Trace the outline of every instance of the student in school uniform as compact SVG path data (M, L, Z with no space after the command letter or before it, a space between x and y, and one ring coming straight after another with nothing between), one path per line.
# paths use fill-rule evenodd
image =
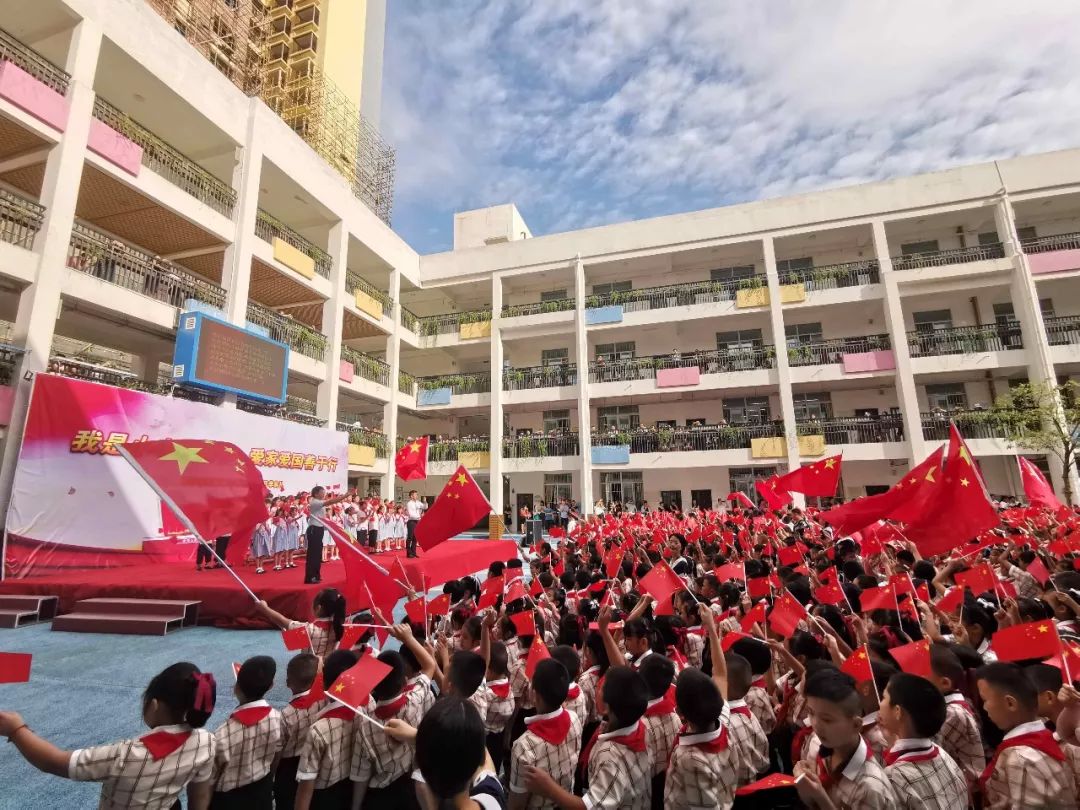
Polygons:
M405 514L404 507L400 505L395 505L394 510L393 532L394 548L397 551L404 551L407 537L407 522Z
M256 609L270 622L282 630L292 629L306 625L312 647L312 653L323 659L332 652L343 635L346 610L346 599L340 592L332 588L324 588L317 593L313 601L312 612L317 618L311 622L301 622L290 619L269 607L265 601L256 602Z
M293 696L289 703L281 709L282 743L280 758L275 772L274 789L275 810L293 810L297 783L296 775L300 757L300 749L315 718L327 705L328 700L323 690L318 658L310 653L301 653L290 659L286 672L286 684Z
M295 802L295 810L352 810L352 784L349 778L350 765L352 760L356 724L367 722L356 717L352 708L331 701L317 714L300 746L300 758L296 775L298 784ZM323 668L324 683L329 687L344 672L356 664L358 658L351 650L337 650L327 655Z
M391 550L391 541L393 517L389 514L386 505L380 505L377 510L378 522L378 529L376 551L380 553Z
M749 662L743 656L730 652L725 655L728 697L726 704L729 711L728 728L731 748L736 752L737 772L737 785L742 786L753 782L769 765L768 739L759 722L746 704L744 698L752 680L752 674Z
M753 679L750 688L744 696L745 702L759 722L766 735L771 734L776 725L776 715L775 708L767 687L767 674L772 668L772 655L769 646L755 639L740 639L731 646L731 650L747 659L751 666Z
M280 566L285 569L296 568L294 556L299 548L304 518L297 506L291 506L288 510L286 520L283 556Z
M980 781L984 797L984 810L1003 810L1015 808L1055 808L1076 807L1077 798L1074 782L1065 754L1038 716L1038 698L1035 686L1019 666L1009 663L995 662L985 665L976 671L976 682L986 712L992 723L1005 733Z
M550 653L552 658L559 661L567 670L570 680L567 697L563 704L565 708L576 716L583 730L589 718L587 699L577 681L580 668L580 658L577 652L570 645L560 645L551 648Z
M69 752L60 749L34 733L18 713L0 711L0 732L31 765L44 772L78 781L102 782L100 808L137 807L149 810L168 810L179 803L179 795L187 788L188 810L207 810L212 795L215 737L203 727L213 711L216 700L216 684L211 673L202 673L193 663L181 662L169 666L150 681L142 698L142 718L151 731L137 738Z
M958 765L932 739L938 732L945 719L945 699L931 682L921 677L906 673L899 673L892 676L883 692L878 723L894 741L884 755L885 771L893 788L899 810L948 810L965 807L968 799L967 783Z
M273 810L273 772L277 767L282 741L281 715L264 700L265 694L272 688L276 671L276 661L268 656L255 656L245 661L237 673L234 691L239 705L215 733L216 746L214 776L215 791L211 803L211 810Z
M959 688L966 680L966 672L959 658L946 644L936 643L930 647L931 680L943 696L946 703L946 713L942 727L933 740L957 763L964 775L970 789L975 787L986 765L986 761L979 720L974 708Z
M1024 669L1025 673L1036 687L1040 717L1052 731L1055 739L1061 747L1073 776L1078 798L1080 798L1080 746L1067 718L1063 718L1070 695L1069 691L1062 688L1065 684L1061 670L1056 666L1044 663L1029 664Z
M273 553L273 536L274 524L276 519L272 511L271 516L266 520L257 524L253 533L251 554L256 564L256 574L261 574L265 572L264 563Z
M643 721L645 725L647 745L653 760L652 777L652 805L655 810L663 808L665 775L669 759L681 726L674 700L668 692L672 690L675 667L671 660L659 654L654 654L645 658L638 671L645 681L649 692L649 698Z

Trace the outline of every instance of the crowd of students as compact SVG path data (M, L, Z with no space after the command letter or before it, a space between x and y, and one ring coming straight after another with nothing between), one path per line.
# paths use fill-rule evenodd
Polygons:
M591 517L530 550L528 578L519 559L493 564L482 580L470 576L443 586L450 609L391 627L382 614L352 617L364 632L345 646L346 599L332 588L320 591L306 624L259 605L266 620L284 630L306 626L312 649L289 660L284 680L295 697L278 710L263 700L277 676L273 658L258 655L240 666L234 689L239 706L213 733L203 729L215 710L216 681L191 663L176 663L152 679L143 697L143 716L151 731L140 738L73 752L61 751L33 733L18 714L0 711L0 730L33 765L63 777L104 782L101 807L171 807L186 786L191 808L641 808L811 807L823 810L1076 808L1080 779L1080 693L1073 685L1080 629L1080 514L1072 510L1004 509L1000 528L950 555L925 560L898 530L837 538L811 509L770 512L734 507L727 511ZM997 661L994 636L1021 625L1057 634L1059 653L1030 660ZM358 712L331 699L336 684L367 655L391 668ZM398 641L399 649L378 649L379 624ZM994 575L972 590L969 574L990 565Z

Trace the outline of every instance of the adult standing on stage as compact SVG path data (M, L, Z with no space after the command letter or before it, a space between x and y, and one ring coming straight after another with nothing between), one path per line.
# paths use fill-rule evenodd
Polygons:
M325 499L325 487L317 486L311 490L311 497L308 503L308 525L305 533L306 541L306 549L305 584L312 584L321 582L321 573L323 542L323 536L325 531L326 507L339 503L349 497L350 492L331 499Z
M414 558L418 556L416 549L417 542L415 534L416 526L427 506L419 497L416 489L409 492L409 499L406 505L406 515L407 519L406 528L407 533L406 542L407 557Z

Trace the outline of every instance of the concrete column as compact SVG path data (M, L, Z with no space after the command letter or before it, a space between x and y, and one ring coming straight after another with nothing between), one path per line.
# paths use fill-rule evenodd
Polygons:
M880 272L884 293L883 303L887 327L896 363L895 382L898 402L901 409L905 435L909 449L908 456L909 466L913 466L923 460L927 454L923 433L916 386L914 378L901 298L891 262L884 221L877 220L872 223L873 239L876 256L880 266Z
M578 414L580 461L580 485L579 504L582 515L592 514L594 501L593 490L593 466L591 460L591 420L589 390L589 364L587 330L585 322L585 311L586 291L584 265L579 254L574 261L574 293L576 301L575 316L575 341L578 387Z
M400 340L402 305L401 298L400 271L395 269L390 272L388 294L395 301L392 333L387 338L385 360L390 367L390 401L384 405L383 430L389 443L387 472L380 477L380 493L384 499L393 497L395 481L395 473L393 462L396 444L399 402L401 396L398 383L400 368Z
M148 354L138 355L133 357L132 369L144 383L157 383L159 375L159 368L162 363L170 363L172 359L172 355L152 353Z
M492 315L490 345L490 406L489 429L490 444L489 457L489 499L495 513L502 518L504 505L502 442L504 427L502 372L504 359L504 349L501 331L501 311L503 303L503 280L497 273L492 276Z
M765 237L762 242L769 297L769 315L775 350L775 361L781 408L785 431L786 461L789 472L800 467L800 455L798 445L798 436L793 401L793 396L778 275L776 264L774 243L772 237ZM805 498L799 493L794 494L796 504L800 506L805 505Z
M57 145L52 148L46 161L40 197L44 212L42 225L34 241L33 250L37 255L35 280L20 293L12 341L26 349L13 376L14 400L0 467L0 511L6 514L32 386L32 376L47 369L61 298L61 294L95 96L93 88L103 32L94 21L84 19L73 28L65 69L71 77L67 94L70 110L66 128Z
M322 320L322 329L327 338L327 346L324 358L326 366L326 378L319 384L317 392L316 411L319 418L326 420L331 430L336 427L340 386L340 369L349 242L349 234L343 223L339 221L329 230L328 249L331 259L330 282L332 295L323 303Z
M238 159L233 171L232 186L237 192L237 202L234 208L234 234L232 243L225 249L222 276L222 285L227 292L225 310L230 323L241 326L245 324L250 282L256 219L259 204L260 182L263 157L258 119L261 100L253 96L249 104L245 147L238 150Z

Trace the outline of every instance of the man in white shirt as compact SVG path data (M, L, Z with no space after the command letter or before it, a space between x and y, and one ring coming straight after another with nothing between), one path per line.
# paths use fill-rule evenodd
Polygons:
M325 528L323 521L326 517L326 507L336 504L348 498L351 492L326 500L326 492L323 486L316 486L311 491L311 498L308 502L308 525L305 532L306 546L305 584L312 584L321 582L321 571L323 539Z
M409 492L409 499L406 504L407 529L406 548L408 558L417 558L415 528L427 506L419 497L417 491L414 490Z

